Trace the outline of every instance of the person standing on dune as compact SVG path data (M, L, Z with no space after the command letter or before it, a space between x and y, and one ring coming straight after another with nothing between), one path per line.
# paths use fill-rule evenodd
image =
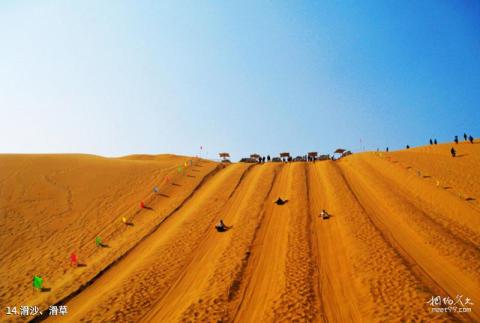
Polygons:
M433 146L433 142L432 139L429 140L431 146L432 144Z
M459 143L458 136L455 136L454 141L457 145Z
M467 141L467 137L468 138L466 133L464 133L464 140Z
M437 145L437 141L438 140L434 139L434 144Z
M468 138L471 144L472 142L472 145L474 140L473 136L470 135Z
M452 157L456 157L456 150L452 147L450 151L452 156Z

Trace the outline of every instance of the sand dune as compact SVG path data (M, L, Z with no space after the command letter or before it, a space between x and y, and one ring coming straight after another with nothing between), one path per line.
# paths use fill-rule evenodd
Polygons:
M2 280L1 305L37 304L44 309L54 303L68 305L68 321L134 321L157 322L202 321L267 322L313 321L368 322L412 320L419 321L479 321L480 273L480 145L457 144L458 158L449 156L450 144L424 147L389 153L360 153L335 161L304 163L233 164L226 167L202 160L187 168L185 174L176 171L189 157L137 155L111 159L84 155L0 155L1 230ZM474 305L470 313L432 313L428 300L437 295L470 298ZM34 273L43 275L50 290L42 293L31 291L31 277ZM72 269L68 265L68 253L77 249L86 267ZM212 228L220 218L233 228L219 234ZM110 248L97 249L92 240L100 233ZM118 219L127 213L135 226L125 226ZM323 208L333 215L327 221L318 217ZM153 210L140 209L138 205L143 199ZM273 203L279 196L289 201L280 206ZM161 195L151 192L154 185L159 187ZM171 182L162 181L169 174Z

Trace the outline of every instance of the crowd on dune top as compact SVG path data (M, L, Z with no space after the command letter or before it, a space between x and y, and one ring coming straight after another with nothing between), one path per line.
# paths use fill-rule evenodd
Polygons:
M465 143L466 142L470 142L472 145L474 142L474 137L471 135L467 135L467 133L464 133L463 135ZM451 147L450 152L452 157L456 157L457 156L457 152L455 148L453 147ZM430 145L437 145L438 143L436 138L432 139L430 137L429 141ZM455 134L454 139L455 144L459 144L459 139L457 134L456 136ZM406 149L410 149L410 145L406 145ZM389 152L389 147L386 147L386 152ZM378 147L377 149L377 153L379 151Z
M465 141L469 141L472 145L474 143L474 139L472 135L468 135L468 137L466 133L465 132L463 136ZM450 152L452 157L456 157L457 153L455 148L453 147L451 147ZM455 135L454 140L455 144L459 144L459 142L458 135Z

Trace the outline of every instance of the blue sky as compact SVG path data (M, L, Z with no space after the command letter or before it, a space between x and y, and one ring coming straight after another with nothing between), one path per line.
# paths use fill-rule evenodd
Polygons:
M397 149L424 144L433 136L440 141L451 141L455 134L462 135L464 131L480 137L480 3L475 1L322 1L315 2L280 1L1 1L0 6L0 153L76 152L115 156L137 153L170 153L196 155L201 145L212 159L221 151L229 151L235 159L254 152L276 155L281 151L289 151L296 156L312 150L327 153L339 147L355 150L383 148Z

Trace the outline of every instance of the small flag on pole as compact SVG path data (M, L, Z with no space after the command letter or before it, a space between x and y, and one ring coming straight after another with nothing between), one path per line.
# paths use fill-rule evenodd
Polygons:
M95 242L97 246L101 246L102 244L102 242L101 237L97 236L95 240Z
M36 274L33 278L33 287L39 290L42 290L43 288L43 280L40 276L36 276Z
M77 267L78 263L78 258L75 252L72 252L70 256L71 264L73 266Z
M127 224L127 219L124 215L124 217L122 217L122 222L125 224Z
M158 193L159 191L158 187L156 185L153 189L154 194L155 193Z
M145 208L145 205L143 201L140 203L140 208L143 208L141 209Z

